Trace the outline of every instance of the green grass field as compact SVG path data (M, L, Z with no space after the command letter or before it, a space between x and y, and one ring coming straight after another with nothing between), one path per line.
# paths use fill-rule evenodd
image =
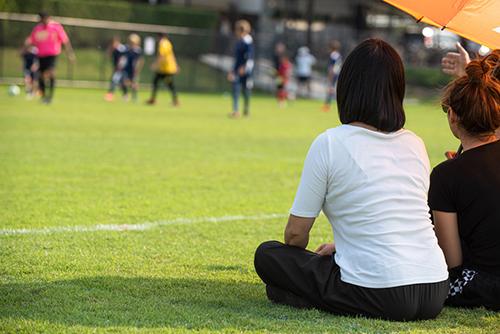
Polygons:
M500 315L483 309L465 310L446 308L435 321L397 323L359 318L338 317L315 310L300 310L274 305L266 300L264 286L253 270L253 253L259 242L270 239L281 239L287 211L291 205L301 172L301 166L309 145L320 132L338 124L336 112L320 113L320 102L299 101L280 111L270 97L254 97L252 118L233 120L226 118L230 102L225 96L181 94L181 108L168 107L169 97L164 92L157 106L151 107L119 101L111 104L102 102L102 91L59 89L51 107L6 94L6 86L0 86L0 333L69 332L161 332L376 333L499 333ZM407 126L425 140L433 165L442 160L444 150L458 146L449 133L444 115L436 104L407 105ZM313 230L310 248L331 239L330 228L322 216Z

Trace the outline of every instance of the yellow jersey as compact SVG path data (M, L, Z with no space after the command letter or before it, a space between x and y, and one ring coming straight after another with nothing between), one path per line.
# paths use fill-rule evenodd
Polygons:
M178 68L173 49L172 43L166 38L162 38L159 42L158 51L159 56L158 69L159 73L170 74L175 74L178 72Z

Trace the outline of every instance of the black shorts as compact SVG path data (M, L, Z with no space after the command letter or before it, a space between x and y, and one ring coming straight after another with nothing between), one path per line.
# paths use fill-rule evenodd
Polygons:
M39 57L39 71L42 72L53 69L55 67L56 63L57 56L48 56L44 57Z
M300 83L306 83L310 81L310 76L298 76L297 79Z
M286 245L276 241L269 241L260 245L255 254L255 268L257 273L266 285L267 296L271 301L296 307L315 308L341 315L358 315L389 320L406 321L429 319L435 318L443 308L448 292L449 280L433 283L414 284L387 288L366 288L341 281L340 267L335 263L333 256L322 256L304 249Z
M157 72L156 71L154 80L163 80L168 83L173 82L173 81L175 74L165 73Z

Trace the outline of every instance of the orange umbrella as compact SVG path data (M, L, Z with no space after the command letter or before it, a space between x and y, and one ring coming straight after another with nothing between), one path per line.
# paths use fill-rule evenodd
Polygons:
M500 0L384 0L384 1L416 18L418 22L423 22L444 29L448 30L492 49L496 49L500 48Z

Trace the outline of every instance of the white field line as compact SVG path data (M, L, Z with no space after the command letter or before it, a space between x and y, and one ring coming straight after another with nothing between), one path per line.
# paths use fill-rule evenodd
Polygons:
M214 217L182 218L178 218L170 220L151 222L147 222L135 224L102 224L87 226L58 226L33 229L0 229L0 236L17 235L49 234L70 232L79 233L86 232L109 231L143 231L161 226L172 225L180 225L202 223L211 223L248 220L250 221L269 220L279 218L284 218L288 216L284 214L263 214L259 215L251 215L249 216L241 215Z

